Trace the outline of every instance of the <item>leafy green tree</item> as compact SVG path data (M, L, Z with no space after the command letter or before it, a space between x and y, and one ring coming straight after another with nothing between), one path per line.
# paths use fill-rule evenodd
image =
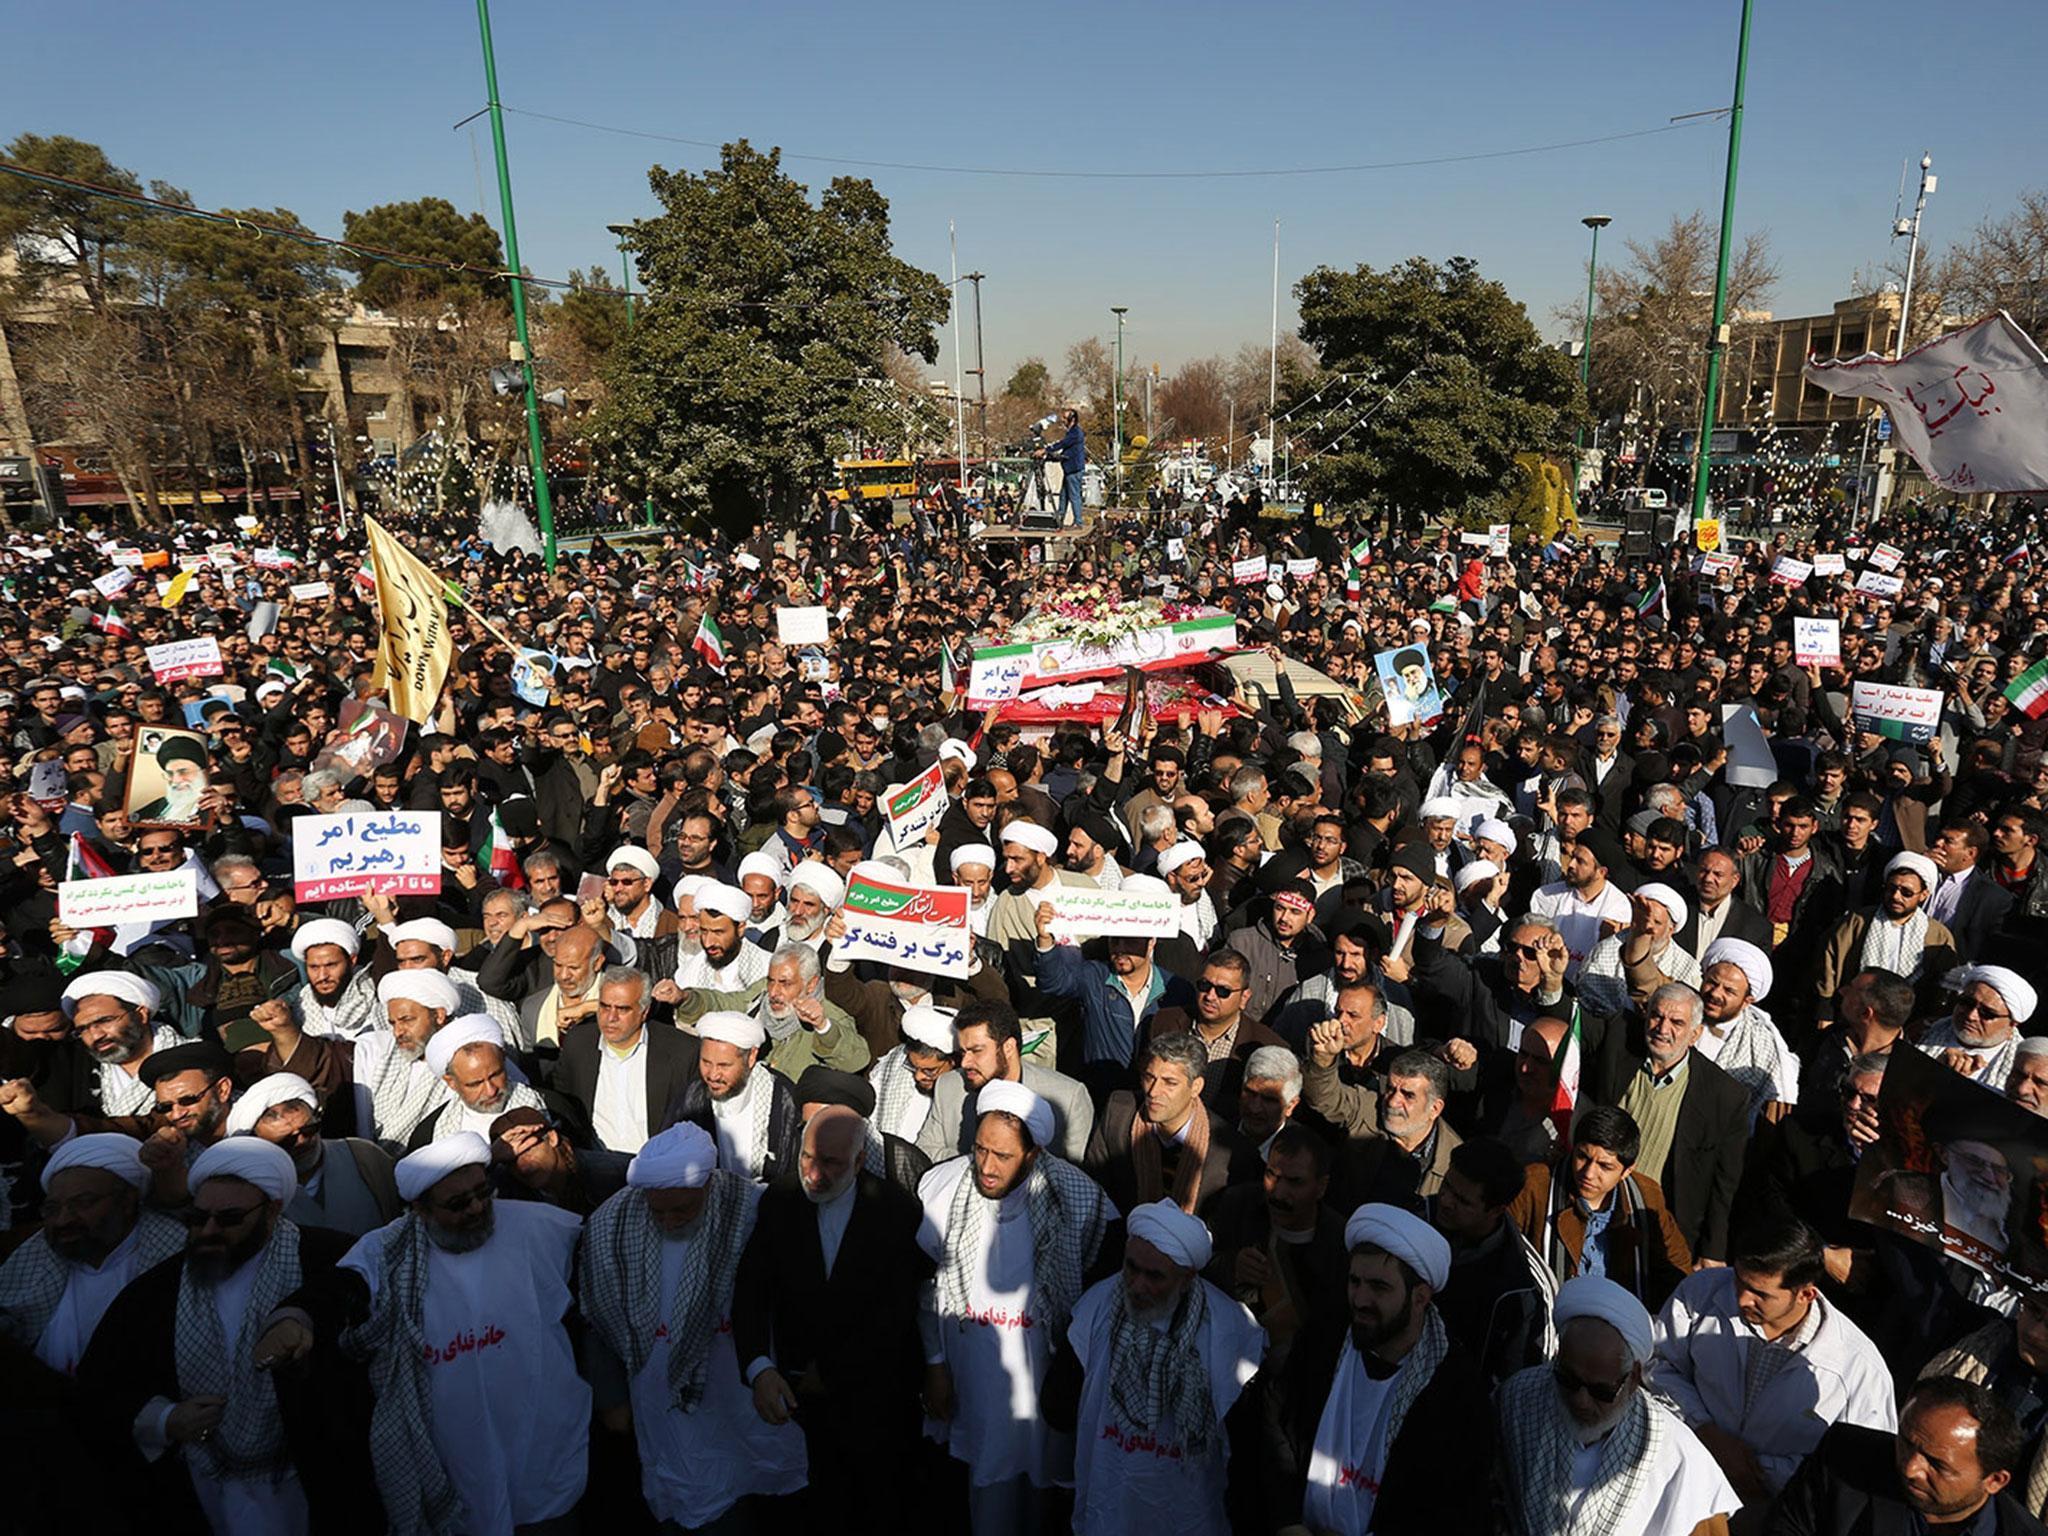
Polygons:
M616 349L591 439L599 460L629 499L651 494L664 503L703 510L735 524L758 517L764 504L787 506L828 474L835 448L871 419L870 397L892 345L929 362L937 356L936 328L949 312L946 284L892 254L887 202L866 179L836 178L817 199L780 169L778 150L763 154L741 140L722 149L719 167L700 175L653 167L649 181L663 212L634 224L626 238L647 289L634 326Z
M1043 359L1034 356L1027 359L1015 369L1002 391L1004 396L1023 401L1034 407L1045 405L1051 398L1052 380L1049 369Z
M1545 344L1524 308L1465 257L1439 264L1418 257L1384 271L1362 265L1350 273L1321 267L1297 284L1302 336L1318 353L1324 370L1375 381L1354 402L1316 427L1326 441L1302 447L1313 456L1296 466L1312 498L1333 502L1376 501L1408 514L1462 518L1491 512L1514 486L1518 451L1555 449L1568 439L1579 407L1575 363L1561 351Z
M70 279L92 309L103 314L121 290L125 248L142 211L132 205L81 190L10 176L0 178L0 242L12 246L17 260L16 292L37 294L54 281ZM29 169L122 192L140 194L142 185L133 173L112 163L101 147L62 135L48 137L24 132L7 146L6 158Z
M375 206L363 213L345 212L343 227L346 242L436 263L460 263L466 270L451 270L441 265L410 266L367 250L349 251L343 258L357 277L356 294L368 306L386 310L406 300L474 297L510 307L509 288L501 276L505 262L497 232L481 214L462 215L445 199L432 197Z

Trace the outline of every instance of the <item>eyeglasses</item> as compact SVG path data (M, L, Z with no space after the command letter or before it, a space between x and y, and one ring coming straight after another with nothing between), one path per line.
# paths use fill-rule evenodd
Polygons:
M1196 989L1199 993L1227 997L1242 989L1234 986L1204 979L1196 983Z
M225 1230L238 1228L269 1202L260 1201L242 1207L217 1210L203 1210L196 1207L188 1207L177 1213L177 1219L190 1230L201 1230L210 1225L216 1225Z
M2005 1021L2011 1017L2010 1013L1998 1011L1974 999L1966 997L1958 1000L1955 1006L1956 1017L1976 1016L1993 1023Z
M80 1216L112 1199L118 1191L107 1191L95 1194L85 1194L64 1198L49 1198L42 1203L41 1213L46 1223L57 1221L70 1214L76 1214Z
M454 1215L489 1202L493 1193L488 1184L480 1184L472 1189L448 1198L434 1202L437 1210L448 1215Z
M1552 1373L1560 1392L1567 1396L1582 1392L1595 1401L1604 1404L1612 1404L1628 1386L1626 1379L1616 1383L1597 1383L1584 1380L1561 1364L1552 1364Z
M154 1109L159 1114L167 1114L173 1110L193 1107L211 1096L211 1088L187 1095L181 1096L172 1101L158 1100L154 1101Z
M1539 959L1542 951L1534 945L1510 941L1503 947L1510 953L1521 958L1532 959Z

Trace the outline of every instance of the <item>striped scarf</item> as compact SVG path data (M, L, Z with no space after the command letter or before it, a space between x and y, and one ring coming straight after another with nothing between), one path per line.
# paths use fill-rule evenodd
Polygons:
M1650 1267L1649 1224L1645 1221L1642 1194L1633 1175L1624 1175L1612 1193L1612 1206L1606 1230L1611 1234L1624 1221L1635 1232L1637 1249L1630 1284L1640 1300ZM1575 1202L1576 1197L1559 1174L1551 1174L1549 1205L1545 1226L1545 1261L1558 1285L1572 1278L1580 1268L1563 1241L1559 1224L1561 1214ZM1607 1277L1613 1280L1616 1266L1610 1257Z
M1535 1366L1517 1373L1502 1384L1498 1397L1505 1453L1502 1457L1511 1529L1520 1536L1601 1536L1632 1528L1624 1521L1642 1498L1655 1494L1649 1480L1659 1462L1665 1428L1661 1414L1644 1391L1637 1389L1622 1419L1601 1444L1593 1485L1581 1499L1573 1481L1573 1465L1582 1444L1559 1398L1550 1366Z
M668 1327L668 1382L672 1401L683 1413L693 1413L702 1401L708 1378L707 1362L714 1333L729 1309L740 1256L753 1223L761 1189L739 1175L717 1169L710 1178L708 1199L694 1231L686 1237L682 1275L664 1314ZM661 1286L664 1237L648 1213L644 1192L630 1187L611 1197L592 1214L582 1250L581 1281L584 1310L595 1328L636 1378L653 1354L664 1315Z
M367 969L358 969L351 975L332 1006L321 1003L309 984L303 985L290 997L296 1005L302 1032L315 1037L334 1037L350 1040L389 1027L378 1000L375 980Z
M375 1139L403 1147L428 1113L453 1095L444 1082L425 1067L421 1058L406 1054L387 1033L388 1047L376 1065L367 1087L370 1095Z
M1749 1091L1752 1128L1760 1108L1794 1083L1793 1069L1787 1062L1789 1053L1769 1013L1752 1003L1724 1027L1726 1034L1716 1033L1719 1044L1718 1054L1711 1057L1714 1064Z
M1112 1211L1100 1188L1080 1168L1041 1149L1023 1186L1033 1238L1033 1274L1030 1310L1050 1341L1060 1338L1083 1287L1086 1267L1097 1255ZM956 1184L948 1215L944 1260L936 1277L939 1317L964 1331L970 1314L973 1268L985 1248L984 1234L997 1202L982 1196L971 1165Z
M409 1212L400 1219L401 1230L382 1250L383 1273L372 1310L363 1321L343 1331L340 1342L345 1350L368 1363L375 1399L369 1434L373 1466L392 1536L453 1536L466 1524L466 1509L435 1448L423 1316L430 1243L418 1216Z
M1157 1436L1170 1417L1187 1455L1196 1457L1206 1452L1219 1427L1202 1347L1208 1323L1207 1287L1198 1275L1189 1282L1168 1328L1160 1329L1130 1316L1127 1287L1115 1281L1110 1322L1110 1412L1118 1428L1128 1436Z
M45 1233L37 1231L0 1265L0 1334L27 1350L33 1351L61 1302L74 1266L50 1249ZM170 1217L145 1209L140 1212L134 1232L136 1275L183 1250L184 1229Z
M222 1418L211 1437L186 1448L198 1467L218 1480L261 1480L276 1484L290 1474L292 1467L271 1375L257 1370L253 1362L253 1346L272 1313L303 1282L299 1229L293 1222L280 1218L260 1257L250 1260L260 1266L233 1340L225 1336L214 1295L216 1282L196 1276L188 1258L180 1281L175 1313L174 1346L179 1390L187 1397L210 1395L226 1398Z
M1163 1133L1157 1131L1140 1111L1134 1113L1130 1137L1130 1153L1139 1204L1170 1197L1185 1212L1193 1215L1200 1198L1200 1185L1210 1145L1209 1111L1197 1100L1187 1123L1185 1139L1180 1143L1174 1190L1165 1189L1163 1162Z
M1929 919L1923 907L1912 912L1903 923L1893 922L1881 912L1873 915L1863 941L1861 969L1880 968L1909 980L1916 980L1920 972Z
M908 1065L904 1048L899 1045L882 1056L870 1071L869 1080L876 1093L876 1107L871 1121L878 1129L914 1142L929 1114L930 1098L920 1093ZM898 1131L898 1121L910 1107L913 1100L921 1100L925 1107L917 1126Z

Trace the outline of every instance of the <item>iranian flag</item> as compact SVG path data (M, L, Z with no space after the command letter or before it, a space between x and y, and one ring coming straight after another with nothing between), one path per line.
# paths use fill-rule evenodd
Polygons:
M942 638L941 643L941 694L952 694L961 690L962 683L958 676L956 662L948 642Z
M1553 1095L1549 1113L1561 1143L1569 1143L1572 1116L1578 1100L1582 1065L1582 1032L1579 1008L1575 1001L1567 1031L1553 1057Z
M69 840L65 881L112 878L117 872L79 833L73 832ZM69 977L77 971L96 945L104 946L113 943L113 929L97 928L81 930L59 947L55 963L61 973Z
M489 813L486 842L478 849L476 857L479 869L490 876L500 887L510 890L525 890L526 882L522 868L512 848L510 840L494 806Z
M1650 585L1636 601L1636 611L1639 616L1646 614L1654 607L1662 617L1669 618L1667 596L1663 575L1660 571L1654 577Z
M700 626L692 642L692 650L703 657L710 667L722 675L725 671L726 651L724 639L715 619L707 613L700 620Z
M2048 658L2035 663L2018 676L2005 690L2005 696L2013 705L2030 718L2039 718L2048 713Z
M121 618L111 603L104 615L94 617L91 622L93 627L112 637L121 638L132 638L134 632Z

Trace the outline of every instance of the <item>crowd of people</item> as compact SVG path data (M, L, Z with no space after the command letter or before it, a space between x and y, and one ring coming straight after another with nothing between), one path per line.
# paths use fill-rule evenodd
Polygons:
M2048 1117L2048 1036L2033 1034L2048 926L2048 727L2005 696L2048 645L2035 512L2028 505L1819 536L1850 568L1789 585L1772 571L1813 546L1756 542L1706 570L1683 547L1631 562L1610 546L1518 540L1503 558L1355 518L1300 531L1241 511L1102 520L1071 546L981 545L941 519L871 527L822 507L803 527L565 552L557 570L427 518L392 532L459 588L446 683L422 722L358 738L385 631L358 528L285 516L247 534L62 532L0 552L0 774L11 778L0 875L0 1156L10 1201L0 1293L15 1520L112 1532L788 1531L1389 1533L2040 1532L2048 1506L2048 1299L2010 1262L1967 1263L1849 1211L1860 1164L1883 1141L1886 1070L1911 1057ZM966 658L1079 589L1227 608L1276 681L1046 726L965 708ZM296 899L293 823L333 813L439 813L440 892ZM849 955L848 884L859 878L967 891L973 950L964 976ZM189 870L197 915L81 929L62 921L62 882ZM1939 1176L1954 1226L2001 1232L2033 1176L1955 1131ZM1091 887L1167 899L1171 935L1076 939L1061 907ZM1933 739L1908 744L1851 707L1857 680L1940 690ZM1389 728L1372 659L1397 648L1427 657L1438 717ZM937 763L951 803L921 839L898 845L889 797ZM156 681L147 646L212 636L221 675ZM1795 618L1838 620L1840 665L1796 660ZM780 644L778 607L826 606L829 645ZM1896 592L1857 588L1878 544L1900 551ZM1233 564L1263 553L1276 583L1233 584ZM507 640L545 654L548 680L516 672Z

